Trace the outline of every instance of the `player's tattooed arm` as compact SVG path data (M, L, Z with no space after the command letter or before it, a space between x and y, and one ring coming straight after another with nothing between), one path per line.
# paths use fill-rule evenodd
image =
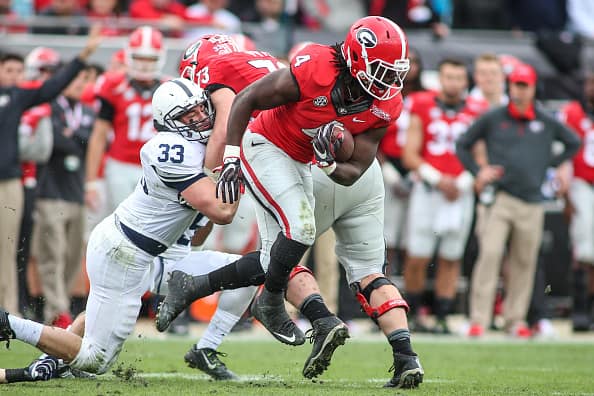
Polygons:
M353 136L354 140L354 150L352 155L348 162L338 163L335 171L329 176L337 183L348 186L354 184L369 167L375 159L380 142L386 131L386 128L378 128L376 129L371 129L363 133Z
M292 75L290 69L284 68L271 73L248 86L235 97L231 110L228 122L227 133L227 145L239 146L244 132L248 124L252 113L256 110L266 110L299 100L300 96L299 86Z

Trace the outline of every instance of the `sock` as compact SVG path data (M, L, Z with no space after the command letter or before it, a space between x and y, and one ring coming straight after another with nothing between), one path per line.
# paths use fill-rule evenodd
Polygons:
M279 233L270 251L270 261L267 274L266 275L265 286L268 291L274 293L281 293L287 286L290 274L292 270L299 262L309 247L309 246L301 243L297 241L286 238L282 233Z
M398 353L407 355L412 356L417 356L412 349L410 338L410 334L408 329L398 329L386 336L393 350L393 353Z
M315 320L326 317L333 316L326 306L321 295L316 293L310 295L306 297L300 308L300 312L313 324Z
M34 346L38 344L44 326L42 324L29 320L20 318L9 314L8 319L11 327L15 334L16 339L20 340Z
M446 319L446 316L450 313L454 300L450 298L436 297L435 302L435 316L438 321L442 321Z
M5 378L7 383L23 382L28 381L32 381L32 380L27 374L27 368L21 368L17 369L5 369Z
M216 350L222 342L223 338L230 333L235 324L239 321L240 317L229 313L220 309L217 309L202 337L196 345L196 349L208 348Z
M72 317L75 318L86 309L87 297L85 296L72 296L71 298L70 309Z
M234 262L218 269L207 274L209 285L212 291L222 290L235 289L252 285L256 286L260 285L264 282L265 276L264 272L259 261L259 252L250 252Z
M416 315L421 303L422 297L422 293L408 292L406 294L406 300L409 305L410 310L409 311L410 315Z
M573 271L573 313L587 313L588 295L587 289L588 287L587 282L586 273L581 267Z

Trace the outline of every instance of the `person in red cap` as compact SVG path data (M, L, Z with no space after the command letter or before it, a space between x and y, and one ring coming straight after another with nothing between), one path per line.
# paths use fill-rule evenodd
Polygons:
M549 166L557 167L574 156L581 144L575 134L535 104L537 74L529 64L518 64L508 76L510 102L480 117L456 142L457 155L467 170L475 176L475 189L480 192L491 190L493 197L484 214L482 230L479 236L479 255L472 274L470 300L470 316L471 324L468 335L477 337L483 334L490 321L502 256L509 238L509 273L503 310L506 331L513 337L530 337L531 333L524 320L529 306L542 233L544 216L541 188ZM479 167L472 155L472 148L479 139L486 143L488 163ZM564 143L564 151L553 156L551 146L556 139ZM567 183L559 183L557 194L563 194Z

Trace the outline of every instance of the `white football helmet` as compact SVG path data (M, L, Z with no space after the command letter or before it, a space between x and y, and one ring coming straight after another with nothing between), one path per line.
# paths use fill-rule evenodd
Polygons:
M149 26L141 26L134 30L130 36L128 43L125 49L126 58L126 62L128 66L128 74L135 79L144 81L158 78L165 63L165 57L166 53L162 33L158 30Z
M211 134L214 122L215 112L207 93L196 84L188 79L182 78L176 78L160 85L154 93L152 100L153 121L155 129L160 132L175 132L179 133L186 139L190 141L197 141L206 144ZM189 123L183 123L179 118L198 107L203 116L196 120L192 119Z

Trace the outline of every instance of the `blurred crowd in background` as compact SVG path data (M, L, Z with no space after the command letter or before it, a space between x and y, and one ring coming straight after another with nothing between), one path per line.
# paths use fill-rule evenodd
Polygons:
M504 330L514 337L555 336L550 320L555 315L570 316L574 331L590 331L594 299L594 66L582 63L582 43L594 37L594 1L580 0L213 0L0 0L0 32L10 41L12 34L86 35L92 22L101 21L104 36L127 36L143 23L158 27L166 37L191 42L204 34L231 34L244 50L262 49L259 42L282 41L280 45L265 49L286 60L295 43L290 32L297 28L319 33L342 33L357 19L369 14L390 17L407 31L430 32L437 41L460 29L511 31L517 37L532 33L560 79L569 74L580 87L565 95L562 102L543 102L549 120L529 106L516 114L510 107L523 94L529 105L542 98L538 73L521 57L485 50L470 59L444 58L428 69L411 39L411 68L404 86L405 108L398 122L389 129L379 153L386 189L387 272L396 280L411 306L410 322L412 331L479 336L487 329ZM14 266L18 280L0 274L0 306L43 322L66 327L84 307L88 287L84 269L84 246L88 231L130 193L138 178L138 152L129 153L129 141L142 143L152 136L150 99L154 85L136 86L137 95L124 108L113 103L112 113L97 115L98 101L112 101L101 87L114 74L125 73L131 87L139 81L130 70L131 49L129 43L104 63L91 64L54 100L25 112L19 126L23 197L18 242L0 244L1 267ZM456 152L456 140L486 114L497 108L509 109L512 127L539 133L543 127L562 144L543 141L543 150L558 158L572 144L556 128L567 128L583 143L581 149L569 159L531 170L538 178L538 198L504 188L507 177L531 178L512 166L482 185L463 185L453 181L471 166ZM37 86L55 73L65 59L53 48L37 48L27 54L4 51L0 59L0 87ZM357 303L339 285L345 283L332 253L334 240L331 233L321 237L307 263L315 268L327 304L347 321L357 316ZM251 204L246 198L233 225L216 228L205 247L241 254L257 248L257 228ZM450 165L440 171L451 176L451 185L427 182L419 163L432 163L435 157L446 158ZM547 297L555 277L564 280L570 303L556 308ZM188 316L207 321L217 299L198 302ZM469 314L466 327L452 330L447 316L455 312ZM479 167L488 165L492 141L472 154ZM87 155L92 149L98 159L90 178ZM500 224L493 224L496 210L511 210ZM144 314L151 315L155 304L148 295ZM428 133L442 145L427 147ZM447 214L430 211L440 205L447 206ZM529 213L524 225L515 221ZM168 78L158 73L156 80ZM4 223L3 234L10 235Z

